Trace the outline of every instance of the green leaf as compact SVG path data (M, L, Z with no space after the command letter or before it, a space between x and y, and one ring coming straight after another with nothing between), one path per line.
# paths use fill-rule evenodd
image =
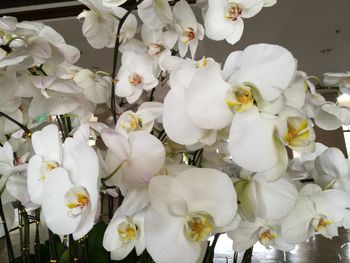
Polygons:
M105 222L101 221L95 225L91 231L87 234L88 236L87 240L88 246L88 258L89 262L108 263L110 258L109 254L103 247L103 238L107 225Z

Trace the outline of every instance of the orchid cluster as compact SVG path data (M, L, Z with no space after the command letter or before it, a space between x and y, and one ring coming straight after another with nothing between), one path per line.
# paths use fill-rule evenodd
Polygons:
M86 238L97 222L103 219L103 200L108 196L119 201L103 235L103 246L113 260L121 260L134 252L139 257L148 253L154 262L212 262L215 244L208 245L208 238L225 233L233 240L233 251L243 252L259 242L267 248L272 247L285 251L293 250L296 245L317 234L330 238L337 236L339 227L350 228L350 164L341 151L316 142L314 125L329 131L350 124L350 109L325 99L317 90L311 76L297 69L297 61L287 49L273 44L256 44L230 54L223 65L211 58L196 58L198 43L206 37L235 44L243 33L243 20L254 16L265 7L274 6L275 0L198 0L204 23L200 24L188 1L144 0L133 1L135 12L123 8L127 0L79 0L88 8L77 17L83 21L82 33L93 48L115 48L115 65L118 52L122 53L120 65L113 73L94 71L76 66L80 56L79 50L68 44L58 32L40 22L19 22L13 17L0 17L0 187L7 220L7 225L12 226L14 218L11 203L17 200L25 213L40 212L38 219L52 232L63 238L69 235L69 244ZM348 92L347 75L327 74L328 82L340 87L340 92ZM298 157L290 160L287 151L299 153Z

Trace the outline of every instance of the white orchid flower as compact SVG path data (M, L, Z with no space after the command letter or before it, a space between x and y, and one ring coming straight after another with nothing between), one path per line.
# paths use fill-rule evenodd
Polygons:
M122 57L122 65L118 73L117 78L118 80L116 84L116 95L120 97L126 97L127 101L131 104L138 100L141 95L143 90L147 91L152 89L158 85L158 81L157 76L158 67L156 63L150 55L143 54L137 54L133 52L125 52Z
M249 176L245 176L245 178L235 182L235 187L239 204L238 208L241 216L252 223L256 218L260 217L269 220L277 220L286 216L294 206L296 201L298 192L295 186L288 178L284 176L272 182L267 181L266 175L263 173L259 173ZM278 199L278 202L274 201Z
M176 177L166 176L157 176L152 179L149 186L149 193L151 206L147 212L145 220L145 226L146 244L147 250L155 262L195 262L199 259L203 242L207 240L209 236L215 232L215 227L223 227L229 224L233 220L236 213L237 205L236 195L230 178L225 174L219 171L213 169L199 168L192 168L179 173Z
M226 39L227 43L234 44L239 41L242 35L244 27L243 18L249 18L255 16L262 8L264 4L264 0L208 0L208 10L204 16L205 24L205 28L207 37L214 40L222 40Z
M34 151L35 155L29 160L27 172L27 179L28 191L32 202L38 204L42 204L44 198L43 194L44 188L44 184L50 172L62 166L62 147L61 138L57 126L53 125L45 126L41 131L34 132L31 138Z
M145 241L145 231L144 226L145 210L142 211L131 216L126 215L122 213L121 208L119 208L115 213L108 226L105 232L103 240L103 246L106 250L111 252L111 260L123 260L135 247L137 255L141 255L144 250L146 246Z
M97 73L93 73L93 72L87 69L82 69L75 75L73 80L77 83L78 86L82 88L83 93L91 102L99 104L100 103L105 103L109 100L111 85L111 76L104 76Z
M146 187L153 176L159 172L163 166L165 161L165 150L161 142L154 136L144 131L136 131L130 134L128 138L124 137L121 133L111 129L104 129L101 133L102 138L109 150L106 157L106 162L115 169L111 176L110 180L113 184L118 186L122 191L123 195L126 195L129 189L140 188Z
M281 227L282 235L286 241L292 244L296 244L304 241L316 232L328 238L331 238L338 235L338 227L342 226L346 228L350 228L350 194L342 191L333 189L323 191L319 186L312 184L307 184L299 192L299 196L295 206L282 222Z
M80 0L80 2L89 7L90 11L84 10L78 17L78 19L84 18L84 21L82 29L84 35L89 43L93 48L100 49L104 47L114 47L115 41L119 20L126 12L126 10L122 8L117 6L109 7L104 6L108 1L96 0L97 1ZM124 41L126 39L130 38L134 36L136 32L137 24L136 17L131 14L126 20L122 27L121 31L120 40Z
M174 27L178 34L178 47L180 56L183 57L185 56L189 47L192 58L194 59L199 40L203 40L204 36L204 29L202 25L198 23L194 14L191 8L188 3L184 0L180 0L180 1L176 3L173 9L174 15Z
M231 86L222 79L220 65L212 60L203 59L195 64L181 63L176 65L171 73L169 82L171 89L164 100L163 124L169 138L178 143L188 145L199 143L210 145L214 143L216 139L216 131L223 128L227 127L231 122L233 114L225 102L226 91ZM185 74L189 78L182 79Z
M63 151L63 166L50 171L45 179L43 188L42 213L45 223L51 231L59 235L73 234L73 238L77 240L83 237L90 231L94 224L95 217L98 212L98 204L99 200L98 181L99 173L98 158L94 150L84 143L80 143L71 138L65 140Z
M145 0L139 5L138 6L138 14L143 23L149 28L153 30L161 30L166 24L170 24L173 20L173 14L169 5L168 0Z
M294 77L296 70L296 62L292 54L286 49L280 46L268 44L256 44L247 47L244 51L236 51L230 54L225 63L223 71L223 77L232 85L242 85L254 88L252 90L254 98L258 104L262 102L271 102L277 99L283 91L287 89Z
M253 246L258 241L267 248L273 247L279 250L285 251L289 251L294 249L295 245L286 242L281 234L279 221L268 221L262 218L258 218L253 222L245 221L241 221L239 225L235 230L227 232L228 237L233 240L233 250L239 252L243 252Z
M344 155L339 149L335 148L328 148L319 155L315 160L315 169L312 174L314 179L316 183L324 189L339 189L350 193L350 161L344 157Z
M284 144L293 150L299 152L314 152L315 148L315 133L312 127L313 125L311 121L304 117L297 114L296 115L286 116L280 123L278 128L278 132L279 136ZM284 116L281 113L280 116Z
M344 107L340 106L335 103L331 102L326 102L321 106L317 108L315 114L314 119L317 126L325 130L334 130L339 128L343 125L349 125L350 123L350 110L348 107Z
M116 130L122 133L126 136L131 132L138 131L142 130L147 132L151 132L153 128L154 124L156 120L161 118L163 109L163 104L156 102L145 102L139 107L137 112L135 113L131 110L123 112L118 119L116 126Z
M172 31L168 31L164 32L161 30L153 30L149 28L145 25L143 25L141 29L141 33L142 39L144 43L147 47L148 49L147 51L149 55L153 56L157 59L158 59L163 56L169 56L171 55L171 51L170 51L174 46L176 42L177 38L177 37L176 33Z

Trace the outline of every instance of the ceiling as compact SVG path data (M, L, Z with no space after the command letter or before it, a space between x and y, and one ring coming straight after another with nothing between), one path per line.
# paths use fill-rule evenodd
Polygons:
M216 42L206 39L199 44L197 57L205 56L214 58L218 61L223 63L230 52L243 49L248 45L261 42L281 45L289 49L298 60L298 68L306 72L310 75L315 75L321 77L323 72L338 72L350 70L350 20L349 16L350 6L350 0L278 0L277 4L270 8L264 8L257 16L245 20L245 29L242 39L233 46L222 41ZM109 49L95 50L90 47L81 33L81 23L74 17L49 20L45 20L46 24L50 25L63 35L68 43L78 47L82 52L82 56L78 64L87 68L98 69L111 72L113 50ZM197 17L201 21L200 9L194 6Z

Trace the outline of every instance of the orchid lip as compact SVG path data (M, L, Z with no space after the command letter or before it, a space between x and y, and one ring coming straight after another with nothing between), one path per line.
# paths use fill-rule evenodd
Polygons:
M213 228L213 220L211 216L207 213L205 212L193 212L195 213L191 213L186 216L186 234L188 238L192 241L197 242L205 241L209 237L212 232Z
M82 186L75 186L68 190L64 197L64 201L66 206L69 210L68 214L72 217L75 217L81 214L81 213L88 205L90 201L89 193L88 192L86 188Z

